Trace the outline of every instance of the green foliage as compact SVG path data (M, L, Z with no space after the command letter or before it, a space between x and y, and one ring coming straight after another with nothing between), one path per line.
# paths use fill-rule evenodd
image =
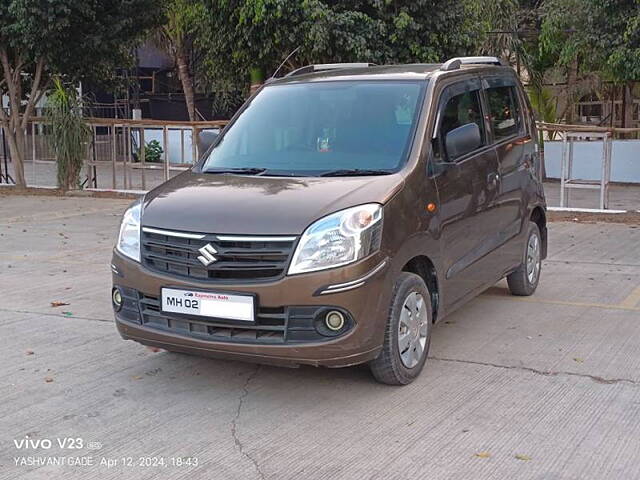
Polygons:
M323 63L357 61L368 61L380 64L384 52L379 40L385 36L384 26L381 21L361 11L347 10L340 11L336 7L332 8L321 2L308 2L307 21L309 25L299 43L301 50L296 56L297 66L306 63Z
M149 142L147 142L145 147L141 147L144 149L145 162L157 163L161 162L162 156L164 152L163 148L157 140L152 140ZM142 152L138 153L138 158L141 158Z
M556 55L560 65L568 65L576 60L578 54L588 52L593 41L594 21L588 9L587 0L546 0L544 7L544 19L540 38L541 50Z
M636 1L636 9L631 11L629 16L626 21L626 28L622 37L622 41L618 45L611 53L607 60L607 66L610 71L615 72L614 77L623 80L640 80L640 1Z
M162 4L164 16L163 25L158 29L153 37L157 46L164 50L174 61L178 76L181 82L186 102L189 119L193 121L197 120L195 105L195 89L194 78L197 74L196 69L201 64L200 57L199 38L208 38L208 32L206 28L208 24L205 0L164 0Z
M481 38L481 42L480 46L483 53L507 58L519 48L519 37L512 32L518 31L520 16L520 5L518 0L497 0L485 2L478 1L472 3L474 11L483 32L487 32Z
M207 17L210 13L207 9L204 0L165 0L160 4L164 17L156 36L156 43L172 57L182 54L198 56L196 52L199 38L205 38L208 34L206 27L208 23Z
M285 71L310 63L361 61L388 63L435 62L452 56L475 53L475 46L480 29L475 12L475 0L454 0L446 2L434 0L268 0L210 0L209 26L207 72L216 90L238 91L246 87L249 69L261 68L267 77L273 74L280 63L296 48L301 48L286 65Z
M115 67L122 67L130 56L131 42L143 36L149 28L157 23L160 18L156 2L152 0L118 0L102 1L68 0L45 1L37 0L4 0L0 5L0 44L8 48L14 58L19 57L26 66L40 58L44 58L49 72L65 75L68 80L73 80L90 78L98 81L114 76Z
M369 3L374 9L373 17L383 22L385 34L378 42L386 55L380 61L386 63L437 62L450 57L474 53L479 32L479 26L472 12L473 2L460 0L443 2L438 0L426 0L378 1L374 0Z
M640 0L546 0L545 5L545 19L541 36L544 49L557 55L561 65L568 65L577 60L582 71L599 72L604 78L619 82L640 80Z
M57 164L57 182L59 187L65 191L80 185L80 174L84 159L87 153L87 144L91 136L91 130L82 117L81 101L73 87L65 87L59 78L54 78L54 89L47 98L46 119L51 131L47 137L56 156Z
M262 69L258 67L254 67L250 69L250 74L251 84L253 85L262 83L265 79L264 78L264 73Z
M24 174L24 133L36 104L46 89L50 77L55 74L62 75L66 82L89 80L95 84L106 83L115 78L118 68L127 66L134 43L145 35L148 29L157 23L161 16L155 0L1 0L0 5L0 53L2 80L0 84L0 97L7 95L9 99L9 114L0 109L0 124L4 126L12 156L15 162L16 184L26 186Z
M537 120L547 123L553 123L557 122L558 118L556 99L548 88L543 88L539 89L530 87L527 91L531 104L537 115ZM553 140L556 132L550 132L550 140Z
M204 2L199 0L167 0L165 3L165 22L162 29L169 38L174 46L179 47L185 42L191 42L194 37L199 33L205 24L205 19L208 12Z

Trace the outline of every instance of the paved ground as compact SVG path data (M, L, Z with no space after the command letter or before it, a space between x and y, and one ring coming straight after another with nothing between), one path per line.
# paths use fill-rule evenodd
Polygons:
M612 184L609 188L609 209L616 210L623 210L635 212L640 211L640 185L626 185ZM582 208L599 209L599 190L581 189L571 189L569 193L568 206L572 208ZM560 183L557 181L551 181L544 184L545 193L548 205L556 207L560 205Z
M122 163L118 163L116 167L115 189L143 190L150 189L164 182L164 172L161 164L147 164L148 169L144 169L144 183L143 179L143 169L137 168L127 168L127 182L125 186L124 168ZM51 161L38 161L34 163L28 160L25 164L25 176L28 186L56 187L56 164ZM104 162L96 167L97 187L101 189L114 189L113 169L111 162ZM15 178L13 167L11 163L7 166L10 174ZM179 174L181 170L170 170L170 177ZM86 178L86 167L83 167L82 180ZM4 163L0 167L4 173ZM134 166L139 167L139 163Z
M439 325L434 332L430 360L422 376L410 386L395 389L374 383L365 367L336 370L307 368L281 369L152 352L134 343L122 341L115 331L109 304L109 258L120 215L127 201L80 198L0 196L0 479L98 478L103 479L183 478L196 479L405 479L409 478L466 479L640 479L640 228L635 225L556 223L550 225L550 254L537 295L523 300L508 296L504 283L499 284ZM91 457L96 464L104 457L118 462L118 466L16 466L14 458L62 456L66 458ZM139 460L162 456L170 463L172 458L196 457L199 466L139 466ZM52 440L52 449L18 449L15 443L26 438L33 440ZM66 437L81 437L85 443L81 450L60 449L55 442ZM69 306L51 307L51 301L69 302ZM123 457L131 457L132 466L123 465Z

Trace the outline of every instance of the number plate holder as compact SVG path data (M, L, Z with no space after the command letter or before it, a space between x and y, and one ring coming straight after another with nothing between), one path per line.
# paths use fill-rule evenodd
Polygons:
M255 323L257 308L256 294L221 292L162 287L161 292L161 313L177 314L235 323Z

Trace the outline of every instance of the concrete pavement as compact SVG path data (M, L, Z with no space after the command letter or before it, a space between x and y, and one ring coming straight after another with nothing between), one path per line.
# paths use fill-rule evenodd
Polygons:
M640 211L640 185L636 184L611 184L609 187L609 203L608 208L612 210L622 210L634 212ZM568 207L573 208L582 208L599 209L599 190L589 189L570 189L568 197ZM546 181L544 185L545 194L548 206L553 207L560 207L560 183L556 181Z
M282 369L150 351L135 343L122 341L114 329L109 298L109 259L120 215L129 201L86 198L0 196L0 406L0 479L80 478L301 479L419 478L522 479L640 479L640 227L634 225L550 223L550 258L545 262L538 292L532 298L511 297L503 281L435 327L429 360L421 377L410 386L395 388L375 384L365 367L334 370L310 368ZM93 466L37 466L16 464L16 458L61 458L93 458ZM51 439L52 448L16 448L26 438L34 440ZM82 449L60 449L56 441L67 437L83 439ZM101 459L112 460L117 465L99 465ZM51 307L53 301L70 304Z

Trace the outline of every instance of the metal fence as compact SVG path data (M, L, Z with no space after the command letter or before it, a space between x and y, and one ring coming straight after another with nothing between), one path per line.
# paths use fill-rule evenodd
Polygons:
M87 119L92 131L91 141L87 143L81 182L81 188L89 189L133 191L147 190L167 180L176 174L189 168L198 159L197 139L199 132L220 130L227 121L177 122L150 120L103 119ZM34 118L27 128L25 138L25 174L28 187L56 187L56 172L55 155L48 140L49 129L42 118ZM15 179L14 166L6 145L0 145L0 181L7 181L6 174ZM157 142L163 151L157 161L150 161L147 157L151 140Z
M91 189L127 191L146 191L158 185L191 166L197 160L198 154L195 140L200 131L221 129L227 122L223 121L184 122L177 121L88 118L93 137L87 146L80 188ZM56 171L55 156L50 146L48 128L42 117L35 117L26 130L25 143L25 176L29 187L56 187ZM567 132L581 132L608 133L614 136L637 134L640 129L628 129L541 123L537 126L544 133L547 140L554 138L561 141ZM7 145L0 145L0 183L7 183L7 175L15 177ZM149 162L140 146L146 145L154 139L162 147L162 154L157 162ZM616 151L614 147L613 157L614 165L614 181L616 178ZM632 168L637 168L635 161Z

